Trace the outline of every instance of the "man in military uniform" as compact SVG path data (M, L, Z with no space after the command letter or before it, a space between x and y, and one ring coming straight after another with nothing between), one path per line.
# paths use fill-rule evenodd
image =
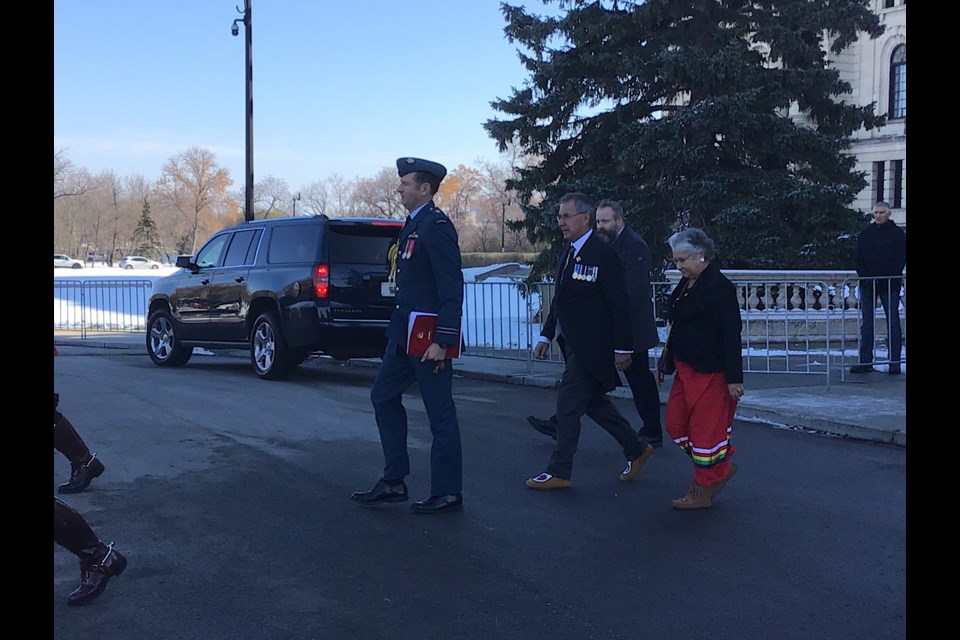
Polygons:
M459 347L463 286L460 252L457 233L450 219L434 205L433 198L447 172L441 164L421 159L404 157L396 160L400 182L397 190L404 206L410 213L400 235L396 255L396 304L387 329L388 344L371 393L385 461L383 474L370 491L354 493L350 499L365 505L407 501L408 493L404 479L410 472L407 444L408 422L401 395L416 381L428 416L432 435L431 460L431 496L410 506L413 513L435 513L462 510L462 458L460 432L452 392L453 371L448 349ZM408 324L413 311L436 314L436 325L432 341L421 356L407 353Z

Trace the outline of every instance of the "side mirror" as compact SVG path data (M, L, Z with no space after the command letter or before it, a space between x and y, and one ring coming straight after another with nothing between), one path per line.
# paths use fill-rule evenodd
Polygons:
M198 266L192 262L192 255L179 255L176 259L175 265L179 268L187 269L195 273L199 270Z

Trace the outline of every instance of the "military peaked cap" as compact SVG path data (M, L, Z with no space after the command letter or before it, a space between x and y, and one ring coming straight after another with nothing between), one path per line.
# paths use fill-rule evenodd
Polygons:
M436 176L438 180L443 180L447 171L444 166L436 162L417 158L407 157L398 158L396 162L399 176L401 177L412 172L425 172L430 173Z

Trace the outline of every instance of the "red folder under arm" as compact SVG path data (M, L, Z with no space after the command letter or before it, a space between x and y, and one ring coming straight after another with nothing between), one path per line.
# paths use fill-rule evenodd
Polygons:
M414 311L409 315L408 326L408 336L406 348L407 354L413 356L422 356L426 350L434 341L437 315L432 313ZM446 358L459 358L461 354L461 345L462 341L461 332L458 331L456 342L448 347L446 351Z

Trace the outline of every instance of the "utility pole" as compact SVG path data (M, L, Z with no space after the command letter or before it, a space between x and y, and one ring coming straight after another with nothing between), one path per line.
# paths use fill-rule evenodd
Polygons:
M252 15L251 0L245 0L245 7L242 12L238 6L236 11L243 14L242 18L235 19L231 27L231 32L233 36L239 35L238 23L242 23L245 29L246 75L245 107L246 129L246 172L244 217L246 221L254 220L253 199L253 187L254 183L253 172L253 74L252 51Z

